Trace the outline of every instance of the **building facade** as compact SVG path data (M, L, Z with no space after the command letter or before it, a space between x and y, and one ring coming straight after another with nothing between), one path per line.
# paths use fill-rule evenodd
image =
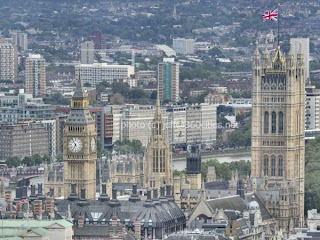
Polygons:
M212 146L216 141L216 131L217 127L216 118L216 106L204 103L197 105L191 105L187 108L186 117L187 129L186 140L187 144L191 144L196 142L201 144L205 146Z
M13 81L17 80L18 74L18 59L17 46L6 41L2 39L0 39L0 79L3 80L8 80Z
M160 106L159 94L157 98L156 110L152 124L152 132L149 144L148 144L145 156L144 175L144 187L151 189L160 189L161 186L166 185L173 185L172 159L172 155L171 150L169 144L165 135L165 129L161 111Z
M85 190L85 197L88 199L95 199L96 191L96 170L97 148L97 134L95 122L88 109L89 102L86 94L83 89L81 81L79 77L76 90L72 98L71 105L71 110L68 118L65 124L63 145L64 175L64 197L70 196L71 190L71 184L75 184L75 188L78 194L81 190Z
M161 102L167 101L171 102L176 103L180 100L179 93L179 63L174 62L174 58L164 58L162 63L158 63L158 77L159 91L159 95Z
M10 125L0 125L0 159L5 160L9 157L18 157L21 159L27 156L31 156L35 154L39 154L41 156L50 154L48 153L49 146L49 141L48 132L45 128L41 123L29 122L30 123L25 123Z
M129 65L111 65L104 63L96 63L92 64L81 64L80 66L76 66L76 76L79 72L79 67L81 72L80 74L83 82L84 83L88 83L92 86L94 87L98 84L105 81L111 84L116 80L126 79L130 77L130 76L134 74L134 67Z
M306 101L305 120L305 126L306 130L311 130L320 129L320 91L313 86L306 86Z
M39 54L30 54L28 58L27 56L26 63L26 67L25 65L26 70L25 85L26 93L32 94L34 98L35 97L44 97L46 94L46 71L45 67L46 67L45 59Z
M268 176L268 185L280 184L284 183L283 189L289 182L294 181L298 195L296 199L292 198L290 206L297 206L297 210L283 211L274 217L278 220L279 228L288 229L290 219L292 218L295 226L302 226L304 221L304 153L305 147L304 143L305 127L305 68L302 50L301 48L296 58L292 48L286 60L279 48L277 50L272 62L267 48L266 48L261 62L258 46L254 55L253 68L253 96L252 119L252 168L251 170L252 178L260 178L264 176ZM290 198L285 196L279 204L285 204Z
M290 41L291 46L294 56L296 57L300 50L300 47L304 57L305 75L305 79L307 80L310 76L310 69L309 65L310 57L310 49L309 38L291 38Z
M86 41L81 43L81 64L93 64L94 62L94 43L91 41Z
M187 106L170 106L166 108L167 124L167 137L170 145L172 145L178 148L182 147L183 148L185 147L186 143L186 136L187 132L186 123L186 116Z
M194 39L176 38L174 39L173 40L173 48L176 52L177 53L185 55L190 55L194 54L194 43L195 43Z
M19 50L24 51L28 50L28 37L27 33L20 31L14 31L12 35L12 39L13 43L17 46Z

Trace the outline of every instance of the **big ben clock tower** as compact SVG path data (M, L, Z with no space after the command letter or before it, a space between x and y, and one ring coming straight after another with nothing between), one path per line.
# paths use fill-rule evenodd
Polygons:
M76 184L77 195L79 195L82 188L85 188L86 199L95 199L96 189L96 172L97 146L97 134L94 120L91 115L88 109L88 100L87 95L84 91L79 76L76 89L71 102L71 111L65 125L64 132L63 158L64 162L64 198L68 198L71 192L71 184Z

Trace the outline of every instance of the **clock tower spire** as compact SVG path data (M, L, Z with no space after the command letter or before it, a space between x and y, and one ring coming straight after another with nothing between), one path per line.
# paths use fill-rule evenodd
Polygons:
M86 199L95 199L96 191L96 178L97 140L97 133L95 125L95 122L88 109L89 104L87 94L84 90L81 81L80 74L79 72L76 89L71 101L71 110L65 125L64 130L63 161L64 159L64 198L68 198L71 193L71 184L76 184L76 188L77 194L80 194L81 189L85 189Z

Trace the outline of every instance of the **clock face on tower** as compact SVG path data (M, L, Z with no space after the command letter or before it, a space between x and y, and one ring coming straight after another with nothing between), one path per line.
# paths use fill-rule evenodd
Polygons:
M95 138L91 138L91 151L94 152L96 151L96 142Z
M68 144L68 147L71 152L77 153L81 151L83 147L83 144L81 139L77 137L72 137L74 138L71 138Z

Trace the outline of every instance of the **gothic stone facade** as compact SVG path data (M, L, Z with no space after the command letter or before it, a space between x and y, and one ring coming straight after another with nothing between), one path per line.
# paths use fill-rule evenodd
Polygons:
M87 95L83 90L80 78L79 77L76 90L72 98L71 106L71 110L64 129L64 144L63 148L64 170L64 196L65 198L69 196L71 192L71 184L76 184L77 193L81 193L81 189L85 189L86 197L88 199L95 199L96 193L96 170L97 148L97 133L94 120L91 115L88 109L89 102L88 101Z
M258 47L256 50L253 63L253 99L252 122L252 177L257 179L267 175L269 187L277 184L287 184L292 181L296 182L297 193L297 198L289 199L285 195L279 204L285 204L290 202L290 206L298 206L297 211L290 209L280 212L276 216L280 228L287 229L291 218L293 219L295 226L302 226L304 214L304 152L305 148L304 141L305 99L305 79L303 59L303 54L300 52L295 58L292 49L285 60L279 46L272 62L267 47L263 55L263 61L261 61Z

